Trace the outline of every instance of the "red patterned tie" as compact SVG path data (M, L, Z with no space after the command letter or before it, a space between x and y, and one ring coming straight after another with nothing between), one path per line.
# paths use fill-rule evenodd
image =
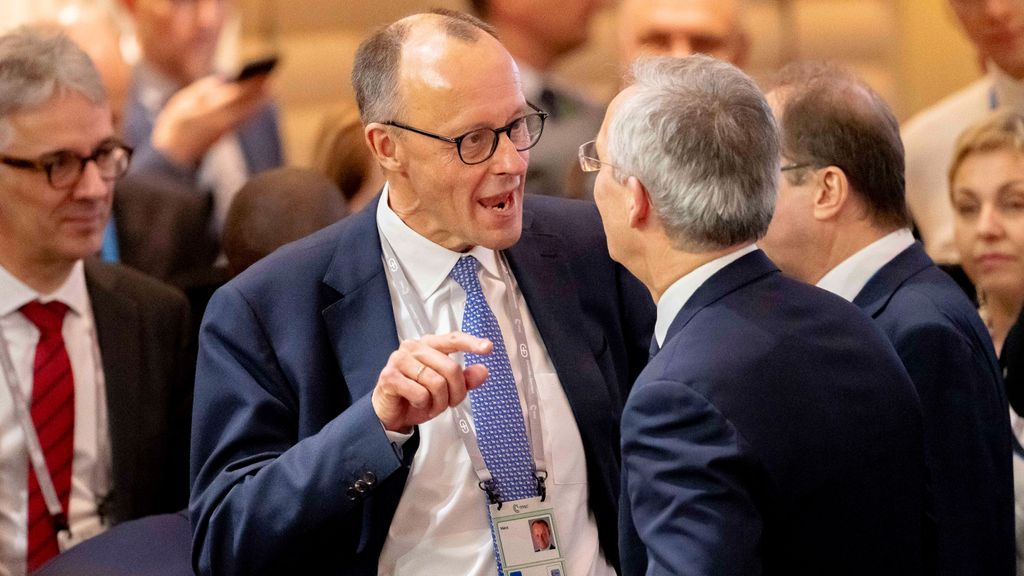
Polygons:
M74 386L70 363L62 335L63 319L69 307L56 301L45 304L35 301L21 307L21 313L39 329L40 335L34 359L31 413L36 432L58 497L65 513L68 509L71 486L74 426ZM58 554L57 529L48 511L36 476L30 462L28 469L28 489L29 499L27 569L31 572Z

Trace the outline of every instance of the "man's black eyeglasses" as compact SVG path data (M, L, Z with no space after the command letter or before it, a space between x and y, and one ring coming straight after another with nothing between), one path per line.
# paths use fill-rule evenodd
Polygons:
M542 134L547 113L528 102L528 106L536 112L517 118L507 125L499 128L480 128L454 138L443 136L416 128L394 121L387 121L382 123L456 145L460 159L467 165L481 164L491 158L496 150L501 134L506 133L518 151L524 151L536 145Z
M89 161L95 162L102 179L109 181L115 180L126 173L133 150L119 140L111 138L98 145L89 156L84 157L70 150L60 150L43 155L36 159L23 159L0 154L0 163L15 168L46 173L50 185L56 189L70 188L78 182Z

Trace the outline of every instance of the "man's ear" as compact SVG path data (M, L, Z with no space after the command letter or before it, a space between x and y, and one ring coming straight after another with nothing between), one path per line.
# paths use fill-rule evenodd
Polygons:
M842 169L835 166L828 166L815 172L816 184L813 201L813 213L816 220L823 221L832 220L839 216L849 200L850 188L849 181Z
M627 180L626 184L626 188L629 195L629 223L632 228L640 229L646 226L650 217L652 208L646 187L634 176L630 176Z
M364 135L371 152L380 166L386 171L397 171L402 167L401 147L388 129L380 123L373 122L364 127Z

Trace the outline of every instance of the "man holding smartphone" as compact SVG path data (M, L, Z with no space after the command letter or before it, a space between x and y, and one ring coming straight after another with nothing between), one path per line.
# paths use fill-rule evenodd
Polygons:
M136 149L133 171L151 172L180 181L202 193L211 192L213 200L211 230L218 239L231 199L250 175L282 165L282 156L276 110L271 102L267 80L272 65L252 68L254 75L227 78L214 74L214 57L221 30L232 5L226 0L121 0L133 19L142 57L134 71L124 127L126 141Z

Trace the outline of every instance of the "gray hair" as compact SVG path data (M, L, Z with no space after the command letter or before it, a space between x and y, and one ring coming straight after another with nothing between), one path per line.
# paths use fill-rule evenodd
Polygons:
M63 33L55 30L23 26L0 37L0 148L6 148L13 136L8 120L9 116L41 106L56 96L72 93L79 94L98 106L108 100L100 74L87 54Z
M400 112L398 77L402 48L413 23L410 18L404 18L378 30L361 43L356 53L351 79L363 124L393 120ZM428 13L438 18L439 32L448 37L471 43L476 41L482 32L498 38L494 28L472 15L445 9L436 9Z
M758 239L766 233L774 208L779 162L778 134L772 112L756 84L735 66L706 56L698 55L682 58L661 57L638 59L631 68L633 93L621 104L608 128L608 161L619 168L612 173L621 182L634 175L647 189L655 212L675 248L695 253L711 251Z

